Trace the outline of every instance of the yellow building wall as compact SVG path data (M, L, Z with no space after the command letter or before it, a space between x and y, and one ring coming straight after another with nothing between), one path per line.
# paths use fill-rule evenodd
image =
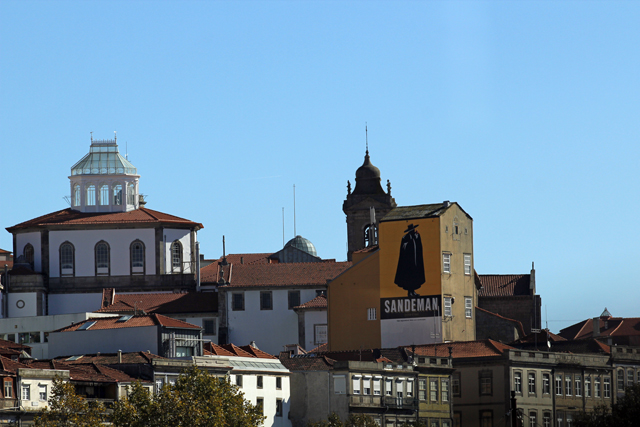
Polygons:
M443 297L450 297L454 299L452 305L452 317L443 317L442 329L444 341L468 341L475 340L475 308L477 304L477 292L474 280L473 227L473 221L456 203L452 203L450 207L440 216L441 253L439 259ZM443 253L451 253L450 273L444 273L443 268ZM467 318L465 314L465 297L472 297L472 318ZM471 254L471 265L470 274L466 275L464 271L464 254ZM458 234L454 231L457 224Z
M381 348L379 311L380 301L380 265L379 250L370 254L331 282L328 287L328 346L330 351L337 351ZM368 320L368 308L375 308L377 313L376 320Z

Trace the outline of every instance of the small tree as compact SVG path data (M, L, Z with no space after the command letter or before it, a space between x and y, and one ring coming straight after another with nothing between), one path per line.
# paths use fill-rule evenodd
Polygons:
M35 427L101 427L107 419L104 406L100 403L88 402L82 397L77 395L73 385L58 378L54 380L51 399L48 400L49 405L40 416L35 418Z
M234 385L193 367L180 377L175 385L167 385L157 394L152 396L138 383L132 386L128 398L115 404L112 420L116 427L216 427L220 426L239 427L256 427L261 425L264 419L260 409L248 402Z
M575 422L576 427L633 427L637 426L640 419L640 383L637 383L625 389L625 395L618 399L618 401L610 407L606 405L602 405L595 408L592 412L579 414Z
M331 413L326 421L314 422L309 422L306 427L378 427L378 425L372 417L364 414L351 414L348 419L344 422L342 422L339 416L335 412Z

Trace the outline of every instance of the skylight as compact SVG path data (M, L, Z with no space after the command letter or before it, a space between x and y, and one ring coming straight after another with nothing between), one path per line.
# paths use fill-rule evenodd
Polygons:
M87 330L95 324L98 322L94 321L91 321L85 323L76 330L80 331Z
M125 322L129 320L134 316L132 315L124 315L115 322L117 323L121 323Z

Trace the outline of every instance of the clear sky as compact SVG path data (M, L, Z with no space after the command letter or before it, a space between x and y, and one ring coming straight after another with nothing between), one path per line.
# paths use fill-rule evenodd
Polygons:
M70 167L89 151L90 137L109 140L117 130L119 145L139 171L141 192L147 195L147 207L204 223L199 239L206 258L221 256L223 234L230 253L274 252L282 248L284 223L286 241L294 236L293 184L296 188L296 231L316 244L319 257L346 260L346 224L342 208L348 179L352 184L365 152L365 126L368 122L371 161L392 184L392 194L400 206L456 200L474 219L475 269L481 274L527 274L535 260L538 287L552 331L600 314L606 306L614 316L638 317L640 296L640 224L631 214L639 212L640 70L640 2L592 1L311 2L115 1L0 1L0 133L4 195L0 217L1 229L68 206ZM0 248L12 250L11 234L1 231Z

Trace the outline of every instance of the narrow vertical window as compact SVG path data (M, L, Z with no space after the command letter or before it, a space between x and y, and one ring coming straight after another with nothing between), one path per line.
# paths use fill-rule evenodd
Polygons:
M589 397L590 398L592 394L591 391L591 377L589 376L585 376L584 386L585 392L585 397Z
M301 291L298 290L294 291L289 291L288 294L288 309L292 309L295 307L300 305L300 292Z
M108 185L105 184L100 187L100 205L109 205L109 189Z
M64 242L60 247L60 272L61 276L74 276L74 248L72 244L68 242Z
M550 394L550 376L548 373L544 373L543 376L543 394Z
M96 192L95 185L90 185L87 187L86 196L86 205L89 206L94 206L96 203Z
M573 394L572 391L572 380L571 375L566 375L565 378L565 394L566 396L570 396Z
M605 377L604 380L604 398L611 398L611 378L609 377Z
M76 206L80 206L81 204L81 192L80 187L77 183L75 186L74 184L73 197L73 205Z
M443 253L443 272L446 273L451 273L450 265L451 261L451 254L449 253Z
M46 402L48 398L47 393L47 385L40 384L39 387L39 399L40 401L44 401Z
M519 372L515 372L514 375L514 389L516 393L522 393L522 374Z
M127 204L131 205L135 205L135 201L134 186L132 183L128 183L127 186Z
M361 394L361 377L356 375L355 374L352 378L352 394L357 395Z
M172 272L182 272L182 244L178 241L172 242L171 250Z
M145 255L144 246L141 241L134 241L131 245L130 249L131 253L131 265L133 273L140 273L144 271L144 261Z
M596 398L600 398L601 396L601 382L600 377L595 377L594 382L594 397Z
M441 400L443 403L449 401L449 382L448 380L443 378L442 380L441 378Z
M7 398L12 398L13 396L13 383L11 379L9 378L5 378L4 381L4 397Z
M122 184L118 184L113 187L113 204L116 205L122 205Z
M562 375L556 375L555 380L555 394L559 396L562 396Z
M575 395L578 396L582 396L582 379L581 375L575 375Z
M431 378L429 379L430 387L430 401L435 402L437 402L438 398L438 382L436 378Z
M452 317L452 298L450 297L444 297L444 316Z
M28 384L22 384L22 400L30 400L30 385Z
M95 249L95 256L96 274L101 275L109 275L110 259L110 253L108 244L103 241L96 244Z
M531 394L535 394L536 392L536 380L535 373L531 373L531 371L528 375L528 392Z
M369 376L365 376L362 381L363 396L364 395L371 395L371 379L373 379Z
M464 254L464 274L467 275L471 275L471 254Z
M29 243L24 247L23 254L24 258L26 262L30 264L30 268L33 269L34 267L34 250L33 246Z
M272 292L270 291L263 291L261 292L260 293L260 309L263 310L271 310L273 309L272 298Z
M472 307L473 309L472 302L472 297L465 297L465 317L468 318L472 318Z

